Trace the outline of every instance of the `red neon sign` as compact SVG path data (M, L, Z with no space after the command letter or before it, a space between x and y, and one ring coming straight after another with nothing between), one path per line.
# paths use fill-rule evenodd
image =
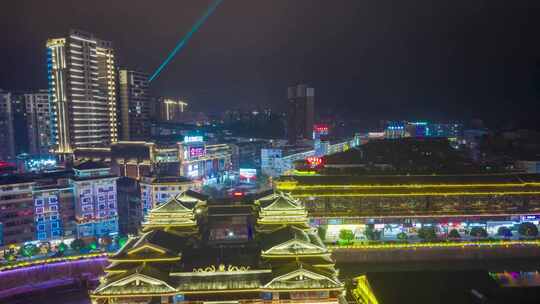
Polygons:
M313 168L320 167L323 163L323 159L324 158L315 156L311 156L306 158L306 161L311 168Z
M313 128L314 132L318 133L319 134L328 134L329 129L328 125L324 124L315 124Z

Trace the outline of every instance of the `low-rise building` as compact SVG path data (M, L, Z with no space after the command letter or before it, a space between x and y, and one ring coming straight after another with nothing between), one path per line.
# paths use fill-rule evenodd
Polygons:
M0 222L2 223L3 237L2 243L5 245L12 243L19 243L33 240L35 236L34 213L34 206L32 192L35 183L32 179L25 177L12 175L0 177Z
M276 147L265 149L261 149L261 172L266 175L273 177L277 177L285 174L295 168L295 162L305 160L309 157L315 156L317 151L320 155L318 157L329 154L333 154L346 151L354 147L358 146L359 142L355 137L355 139L331 143L327 143L324 150L317 150L312 147L302 146L294 146Z
M67 176L61 176L57 178L45 179L35 184L33 191L33 198L35 210L35 218L36 232L35 239L42 241L56 240L66 238L73 238L77 236L77 227L75 219L75 209L73 188Z
M199 136L185 136L188 140L180 141L173 145L160 145L150 142L120 142L113 144L111 148L79 149L75 151L76 162L92 161L109 162L112 169L117 175L131 177L139 180L144 176L160 175L173 176L181 176L193 179L198 179L208 183L219 182L231 175L233 170L232 161L233 151L230 144L208 144Z
M117 177L111 173L110 169L106 164L91 162L86 162L74 167L74 176L72 180L75 198L75 209L77 224L77 234L78 238L111 236L118 233L117 187L116 184Z
M519 238L518 225L525 223L540 224L540 175L530 174L477 174L462 175L325 175L285 176L274 182L276 190L287 192L293 197L304 202L311 218L311 226L324 227L327 232L327 240L334 241L339 237L339 232L344 229L351 230L358 239L370 238L365 231L369 229L378 232L381 239L395 240L400 232L412 237L416 237L418 230L426 226L433 227L437 234L443 237L455 229L462 235L469 233L473 227L481 227L491 238L506 238L501 229L511 230L510 236Z
M137 180L127 177L120 177L117 181L117 187L118 193L117 197L118 207L119 229L120 234L125 235L136 234L140 227L143 217L140 186Z
M148 214L148 211L166 201L170 198L184 191L191 190L201 190L202 182L193 180L182 177L173 177L155 176L153 177L143 177L140 182L140 187L141 207L143 215Z

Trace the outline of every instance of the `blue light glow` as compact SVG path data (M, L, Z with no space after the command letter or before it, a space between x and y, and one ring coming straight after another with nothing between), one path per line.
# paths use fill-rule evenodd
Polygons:
M193 35L204 23L220 4L224 0L214 0L203 16L199 19L197 21L192 27L190 31L181 39L165 60L149 78L149 82L153 81L160 73L164 68L175 56L188 42Z

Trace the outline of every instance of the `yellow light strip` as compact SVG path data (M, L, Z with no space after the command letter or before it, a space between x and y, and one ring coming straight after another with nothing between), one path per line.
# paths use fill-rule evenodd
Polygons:
M136 248L134 248L132 249L127 252L128 255L135 254L135 253L147 248L151 249L165 255L166 251L151 244L145 244L141 246Z
M350 249L367 250L376 249L380 250L391 249L410 249L415 250L419 248L446 248L450 247L457 248L499 247L508 248L512 246L532 246L536 247L540 246L540 240L522 240L520 241L477 241L455 242L433 243L414 243L392 244L357 244L340 246L338 245L329 245L326 247L334 251L342 249Z
M357 303L374 304L378 304L378 301L370 286L367 276L363 275L354 279L357 281L357 288L356 288L352 290L352 294L355 299Z
M418 184L384 185L359 185L355 184L333 185L322 184L318 185L299 185L293 182L280 182L276 182L276 184L278 189L295 190L309 189L324 188L427 188L434 187L438 188L467 187L519 187L536 186L540 186L540 183L533 182L527 183L511 183L489 184Z
M378 194L360 193L334 193L312 194L293 194L293 196L298 197L334 197L338 196L353 197L386 197L395 196L399 197L404 196L454 196L461 195L465 196L484 195L539 195L540 191L514 191L510 192L452 192L430 193L390 193L384 194L376 193Z
M256 292L292 292L315 291L341 291L343 288L316 288L294 289L277 289L257 288L259 287L251 289L243 289L213 290L193 291L189 291L179 290L178 292L170 293L159 293L137 294L114 294L108 295L90 294L90 298L122 298L126 297L157 296L173 296L177 294L196 294L219 293L227 293Z

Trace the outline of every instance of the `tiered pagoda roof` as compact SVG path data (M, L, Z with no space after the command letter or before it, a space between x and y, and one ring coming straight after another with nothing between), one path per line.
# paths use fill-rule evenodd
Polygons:
M232 247L213 247L200 240L197 224L197 215L204 215L206 202L195 196L184 192L151 211L140 235L132 238L109 260L113 263L106 269L107 275L101 280L101 284L91 295L92 301L97 304L128 303L135 298L146 303L172 303L176 300L194 302L233 300L240 303L267 300L279 303L280 295L287 293L287 303L294 303L295 296L302 303L314 296L319 300L321 295L326 297L324 303L337 303L344 286L337 278L329 252L315 233L307 227L307 215L302 205L281 193L258 200L261 234L256 236L257 242L253 241L238 248ZM277 224L274 220L279 212L288 219L300 218ZM307 292L312 291L324 292L316 295Z
M257 228L258 230L267 232L275 230L288 225L293 225L304 228L308 228L307 212L302 203L298 200L285 193L272 193L255 201L255 205L258 210Z
M295 286L294 280L302 280L304 288L313 289L322 288L325 283L334 288L343 288L337 277L337 272L334 267L335 264L330 253L316 232L307 223L307 212L303 204L289 195L281 192L276 192L260 199L254 203L259 207L259 216L257 222L257 227L260 232L261 261L271 268L275 281L277 277L290 278L293 283L282 282L271 285L280 288L284 286ZM320 283L309 282L312 279ZM301 277L306 279L297 279Z
M197 216L205 211L207 198L193 191L188 190L170 198L164 203L151 210L150 211L143 225L143 231L149 231L155 229L161 229L175 233L180 233L185 234L186 232L190 234L197 232Z
M311 291L324 290L332 290L341 291L343 288L343 284L338 280L334 270L329 270L323 269L299 262L294 262L279 267L272 270L273 278L263 287L268 290L307 290Z

